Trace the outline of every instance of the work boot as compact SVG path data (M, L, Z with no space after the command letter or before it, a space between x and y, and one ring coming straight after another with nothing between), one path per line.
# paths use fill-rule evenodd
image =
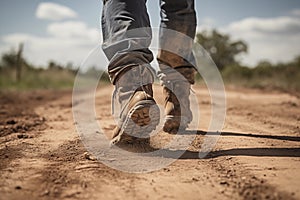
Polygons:
M152 131L156 129L157 125L159 124L160 114L159 108L154 100L153 95L152 84L154 80L153 76L151 72L147 67L139 65L132 68L126 72L120 74L115 84L115 91L113 97L113 112L115 117L118 122L116 127L113 131L111 138L111 146L120 143L131 143L131 144L142 141L149 141L149 136Z
M164 73L165 77L161 79L163 86L163 93L165 100L165 121L163 129L164 131L172 134L176 134L178 130L185 130L192 121L193 117L192 112L190 107L190 103L189 96L190 96L191 84L194 84L195 71L194 68L187 68L183 68L173 69L168 73Z

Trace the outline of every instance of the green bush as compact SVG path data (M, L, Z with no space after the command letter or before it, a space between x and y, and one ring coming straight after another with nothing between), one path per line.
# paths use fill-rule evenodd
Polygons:
M258 64L255 68L251 68L243 66L236 65L232 66L228 66L221 72L225 83L234 85L254 88L267 89L274 89L300 94L300 65L299 61L295 61L284 64L280 64L274 65L266 62L262 62Z

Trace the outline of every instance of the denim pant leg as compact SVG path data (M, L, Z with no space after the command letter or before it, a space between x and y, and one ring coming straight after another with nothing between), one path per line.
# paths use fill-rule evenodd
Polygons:
M153 59L153 55L149 48L151 43L152 35L149 17L147 12L146 3L147 0L104 0L102 19L102 23L103 41L102 48L106 56L109 60L108 72L112 82L115 83L116 78L123 70L128 69L133 66L146 64L146 66L150 66L149 64Z
M160 39L159 50L157 58L159 62L160 66L160 71L158 74L160 78L165 77L172 76L172 71L174 72L173 68L190 68L191 73L194 71L195 61L192 51L192 49L196 31L196 14L194 6L194 0L160 0L161 12Z

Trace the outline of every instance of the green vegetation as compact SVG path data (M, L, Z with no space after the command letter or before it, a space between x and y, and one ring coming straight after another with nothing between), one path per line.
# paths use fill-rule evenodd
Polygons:
M18 90L41 89L71 89L73 86L75 78L77 73L77 69L71 64L68 64L65 66L58 64L53 61L49 62L48 66L39 68L30 64L23 58L18 55L20 52L11 51L2 55L0 63L0 90ZM101 71L91 67L88 71L84 73L83 77L90 77L95 78ZM101 81L108 82L109 80L107 73L103 73Z
M216 30L214 30L210 32L204 31L196 35L196 42L197 42L202 45L203 48L207 50L211 57L214 61L219 69L220 70L222 70L228 66L231 65L239 64L237 60L235 59L237 55L241 54L242 53L247 53L248 48L245 42L243 41L232 41L229 35L225 35L220 33Z
M212 58L221 72L225 84L230 85L263 89L275 89L300 95L300 55L292 61L286 63L272 64L267 61L263 61L253 68L241 65L236 58L239 54L247 52L248 47L244 41L232 41L229 35L224 35L215 30L209 32L205 31L196 35L196 42L200 43L210 54Z
M294 60L290 62L273 65L268 62L264 61L259 63L255 68L249 68L244 66L236 65L228 66L221 72L225 83L227 84L239 86L255 88L264 89L274 89L294 93L300 96L300 56Z

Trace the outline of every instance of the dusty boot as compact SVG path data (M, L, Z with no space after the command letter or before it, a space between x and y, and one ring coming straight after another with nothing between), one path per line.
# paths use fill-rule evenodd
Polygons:
M116 120L118 120L118 124L114 130L111 139L111 145L119 143L135 143L141 141L148 141L149 135L156 127L159 123L160 114L158 106L153 98L153 94L152 85L154 79L152 74L148 68L144 66L137 66L124 73L120 75L115 85L115 90L113 99L114 101L113 106L114 106L113 110Z
M164 86L163 89L163 93L165 100L165 123L163 129L164 131L172 134L176 134L179 129L182 130L186 129L193 118L192 113L190 108L190 104L189 95L190 97L191 84L194 84L195 69L191 68L179 68L175 74L170 75L166 74L166 79L162 81Z

